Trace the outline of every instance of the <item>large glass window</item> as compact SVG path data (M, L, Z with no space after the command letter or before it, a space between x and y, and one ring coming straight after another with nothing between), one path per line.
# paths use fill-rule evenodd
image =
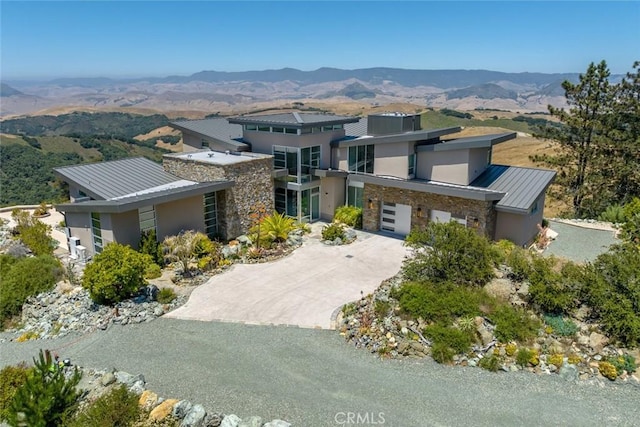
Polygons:
M94 253L101 253L103 249L103 242L101 232L101 222L100 213L91 213L91 219L92 233L94 248Z
M353 186L349 185L347 193L347 204L353 206L360 207L358 208L363 208L364 188L360 187Z
M349 147L348 158L348 166L350 172L366 173L373 174L374 172L374 145L363 145L359 146L355 146Z
M287 179L298 182L298 153L299 149L295 147L277 146L273 146L272 150L274 157L274 168L279 169L287 169L289 178Z
M314 146L312 147L301 148L301 183L308 182L313 179L310 174L311 173L311 169L320 167L321 153L321 146Z
M217 202L216 193L214 192L205 194L203 199L204 205L204 212L205 232L209 238L214 239L218 234Z
M409 177L414 177L415 175L416 161L416 154L412 154L408 156L408 173Z

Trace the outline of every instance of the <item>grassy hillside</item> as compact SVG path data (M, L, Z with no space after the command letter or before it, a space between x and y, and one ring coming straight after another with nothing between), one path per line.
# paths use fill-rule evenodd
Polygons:
M0 173L0 206L19 204L37 204L43 201L52 202L65 200L67 196L65 189L54 177L52 168L73 164L113 160L129 157L141 156L160 162L163 154L171 151L156 146L158 142L158 137L143 139L134 137L151 133L155 129L165 125L168 121L165 116L142 116L120 113L73 113L60 116L38 116L2 121L2 128L4 133L0 134L0 158L2 166ZM167 143L175 144L179 138L175 136L166 136Z
M553 123L543 118L509 114L510 118L503 112L490 112L484 111L480 112L474 111L466 113L471 114L474 118L462 118L443 113L443 110L430 110L423 113L421 119L421 124L424 129L431 128L437 128L457 126L470 127L495 127L520 132L533 134L535 130L535 124L542 125L549 123Z

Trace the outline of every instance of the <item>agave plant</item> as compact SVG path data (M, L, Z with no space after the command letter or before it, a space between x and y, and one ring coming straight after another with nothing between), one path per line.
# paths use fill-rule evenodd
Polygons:
M266 217L261 221L261 233L273 242L283 242L287 240L289 233L296 229L296 225L294 219L285 215L284 213L280 214L281 213L274 212L273 214Z

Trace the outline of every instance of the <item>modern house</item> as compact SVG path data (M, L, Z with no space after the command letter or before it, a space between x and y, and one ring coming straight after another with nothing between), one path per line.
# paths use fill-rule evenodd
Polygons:
M493 145L515 138L515 132L464 138L447 138L461 128L422 129L420 116L395 113L372 115L367 118L293 112L289 113L174 122L170 125L183 133L184 152L164 156L162 166L140 158L55 169L56 174L70 185L71 203L58 206L65 214L70 239L78 239L89 256L110 240L136 245L141 232L154 227L159 238L190 228L206 231L209 235L230 239L249 230L251 213L260 205L284 213L301 221L331 220L337 207L347 204L363 207L363 225L366 230L406 235L413 227L425 226L428 221L457 221L493 239L509 239L520 245L530 243L537 234L537 224L541 223L546 190L555 176L554 171L491 164Z

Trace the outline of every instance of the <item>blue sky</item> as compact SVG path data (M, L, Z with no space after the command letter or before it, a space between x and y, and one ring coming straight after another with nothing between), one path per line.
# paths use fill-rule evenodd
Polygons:
M126 2L39 2L2 0L0 4L1 26L1 79L102 76L121 77L187 75L203 70L236 71L288 68L312 70L325 66L350 69L380 66L419 69L486 69L510 72L583 72L590 62L605 59L613 73L630 72L633 60L640 60L640 2L619 2L515 2L424 2L376 1L218 2L208 1L188 2L148 1Z

